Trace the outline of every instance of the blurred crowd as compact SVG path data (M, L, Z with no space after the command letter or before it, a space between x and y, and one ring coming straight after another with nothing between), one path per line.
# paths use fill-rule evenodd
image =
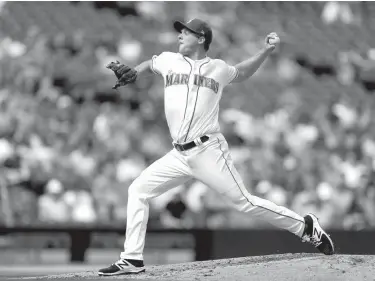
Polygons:
M255 8L240 2L218 4L198 3L134 2L128 9L132 15L120 17L114 9L101 9L90 3L74 4L66 2L61 8L98 13L97 20L105 12L108 22L101 27L109 32L99 34L99 38L90 37L84 28L47 34L43 26L30 25L21 40L3 28L0 34L0 149L1 174L0 179L1 224L11 225L66 224L124 225L126 220L127 189L140 172L172 148L163 110L163 84L159 77L154 76L117 91L110 89L116 79L104 65L117 59L132 66L163 51L176 51L176 36L170 25L175 16L204 18L214 25L215 41L209 54L234 64L256 53L262 45L266 32L276 31L286 39L251 80L241 84L229 86L223 96L220 119L222 131L229 143L233 159L250 193L288 207L301 214L313 211L320 219L322 225L332 228L361 229L375 226L375 137L373 92L375 88L375 51L367 45L336 50L333 62L309 60L310 51L299 53L283 17L269 4L260 7L274 20L264 23L258 14L256 25L245 16ZM202 183L192 180L151 201L150 226L179 228L204 227L216 228L258 227L267 225L234 210L217 194ZM317 19L324 25L364 25L364 19L348 4L329 2L324 5L302 8L308 11L317 10ZM22 11L22 3L9 3L0 6L0 18L11 18L11 12ZM121 34L112 34L110 16L120 20L125 28ZM50 5L33 2L26 5ZM320 48L318 40L314 48Z

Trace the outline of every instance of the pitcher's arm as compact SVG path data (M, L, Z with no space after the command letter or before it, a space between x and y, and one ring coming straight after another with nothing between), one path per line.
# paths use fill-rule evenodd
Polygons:
M137 71L137 80L138 80L143 77L147 77L155 73L152 70L151 65L152 61L150 60L146 60L148 61L145 61L133 68Z
M251 77L260 67L266 59L272 52L275 48L277 44L279 44L280 40L276 33L271 33L266 36L264 48L252 57L239 63L235 66L238 70L238 74L236 78L233 82L236 83L244 81Z

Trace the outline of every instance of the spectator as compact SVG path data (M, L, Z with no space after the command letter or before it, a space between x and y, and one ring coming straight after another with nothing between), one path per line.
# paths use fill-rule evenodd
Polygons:
M74 191L70 190L65 193L65 200L69 206L71 210L71 216L72 222L76 223L80 223L87 224L94 223L96 220L96 213L94 209L93 200L91 194L85 190L82 189Z
M58 14L46 4L38 3L28 6L30 13L23 14L18 5L8 2L1 8L0 43L1 68L0 73L0 160L5 166L6 189L10 191L10 205L15 206L15 223L33 222L31 212L18 210L32 204L39 208L41 222L124 224L126 217L127 188L143 169L172 148L163 112L163 81L155 77L116 91L110 89L116 78L104 67L108 62L118 59L132 66L162 51L175 51L176 36L169 24L172 15L194 14L206 17L213 24L217 47L210 50L210 56L224 59L234 64L242 57L254 53L262 42L259 38L276 26L280 26L284 44L249 83L231 86L223 95L221 117L222 129L230 144L235 165L252 193L257 194L299 212L316 211L324 225L358 229L374 225L374 193L370 175L375 167L374 118L372 98L369 94L374 89L372 32L369 28L374 17L358 16L352 4L335 2L325 3L322 11L317 3L308 3L308 9L300 9L293 3L287 5L254 3L177 3L172 5L144 3L133 5L132 16L120 18L114 11L107 11L104 16L91 4L79 3L74 8L75 13L66 14L66 24L61 25ZM258 227L258 223L227 209L229 205L202 183L190 182L184 186L153 200L152 221L175 227L207 226L212 227ZM41 9L50 16L32 18ZM61 3L61 11L73 4ZM104 18L100 27L93 19ZM229 24L239 26L236 30L228 29ZM289 14L295 14L294 22L289 20ZM43 194L46 181L48 190ZM309 41L303 40L308 33Z
M39 200L39 221L47 223L68 223L71 218L70 215L70 211L69 207L64 199L64 188L61 182L56 179L51 179L47 184L46 189L46 193L41 196Z
M354 16L350 7L348 3L334 1L330 1L325 4L322 14L322 19L324 23L329 24L330 24L336 21L341 21L346 24L352 24L354 20Z

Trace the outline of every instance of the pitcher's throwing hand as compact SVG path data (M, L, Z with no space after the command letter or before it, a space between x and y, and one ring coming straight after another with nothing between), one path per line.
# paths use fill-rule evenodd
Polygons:
M265 42L266 48L273 49L278 45L280 44L280 39L276 32L272 32L266 36Z

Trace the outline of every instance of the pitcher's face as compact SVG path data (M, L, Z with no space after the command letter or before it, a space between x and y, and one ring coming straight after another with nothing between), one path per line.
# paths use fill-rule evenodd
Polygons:
M196 51L200 44L200 37L196 34L187 29L184 28L178 36L179 48L179 53L186 56Z

